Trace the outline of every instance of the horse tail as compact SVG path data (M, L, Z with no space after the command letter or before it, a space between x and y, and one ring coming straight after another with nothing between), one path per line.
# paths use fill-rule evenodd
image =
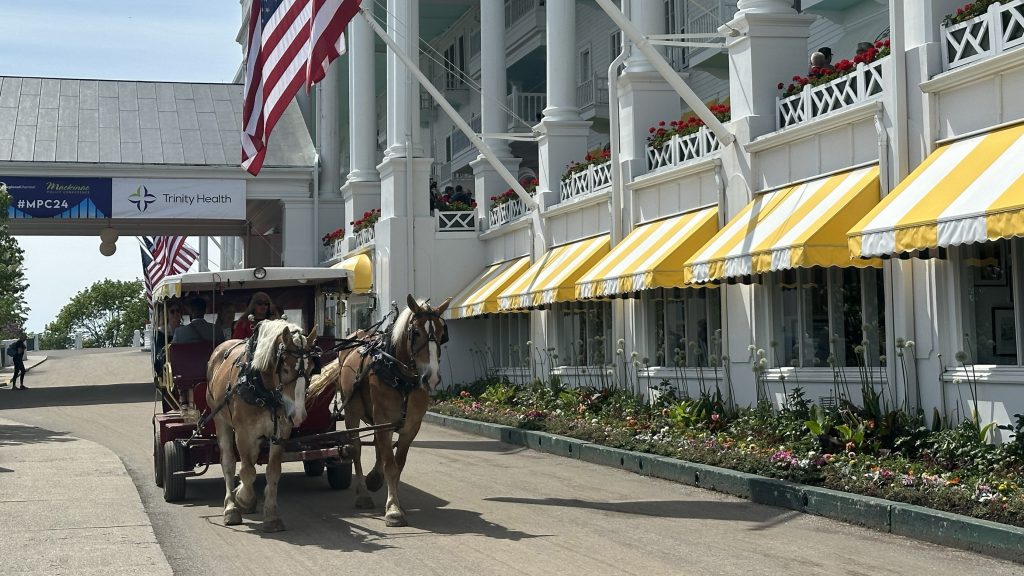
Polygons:
M318 375L314 376L306 392L307 404L323 394L328 392L332 393L337 390L339 377L340 377L342 362L346 356L342 354L337 358L323 367Z

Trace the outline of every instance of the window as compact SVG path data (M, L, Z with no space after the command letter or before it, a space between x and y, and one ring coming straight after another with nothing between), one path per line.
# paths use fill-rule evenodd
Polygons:
M1020 240L1000 240L962 247L960 250L960 273L964 330L963 342L954 342L955 350L967 352L967 363L1006 365L1020 365L1020 323L1017 318L1018 310L1015 305L1020 287L1020 279L1015 277L1017 268L1015 260L1020 257L1022 245Z
M350 329L352 330L369 328L373 323L373 311L370 307L370 298L361 297L359 298L353 298L349 300L347 314L350 315Z
M455 88L461 88L464 83L464 78L466 69L465 56L465 44L463 36L459 36L453 42L444 52L445 82L445 87L450 89Z
M774 319L773 339L770 343L770 361L776 366L827 367L833 363L840 367L852 367L860 365L878 366L885 342L883 276L880 269L815 268L787 270L772 274L772 311Z
M557 349L559 357L557 364L571 366L601 366L610 364L613 360L611 353L611 332L612 328L611 307L610 302L573 302L556 305L553 312L557 325Z
M716 288L673 289L649 293L653 296L646 300L648 341L652 353L648 357L652 366L709 366L713 356L721 356L721 317L720 290Z
M578 85L582 85L591 80L593 75L591 51L590 47L588 46L579 51L578 58L577 75L578 73L577 81Z
M530 339L529 328L529 314L522 313L498 314L491 323L492 329L492 341L494 345L492 352L492 359L497 367L529 367L531 353L526 344Z
M622 44L622 30L617 29L611 33L609 39L609 48L610 60L612 60L618 56L623 49Z

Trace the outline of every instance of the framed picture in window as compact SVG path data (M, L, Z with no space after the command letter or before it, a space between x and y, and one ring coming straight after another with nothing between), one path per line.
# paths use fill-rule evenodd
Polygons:
M1008 282L1008 271L1005 260L1005 252L1000 245L979 245L979 257L970 262L974 270L974 285L979 286L1006 286Z
M1016 356L1017 351L1015 318L1014 309L1011 307L993 307L992 314L993 338L995 342L994 347L994 354L998 356Z

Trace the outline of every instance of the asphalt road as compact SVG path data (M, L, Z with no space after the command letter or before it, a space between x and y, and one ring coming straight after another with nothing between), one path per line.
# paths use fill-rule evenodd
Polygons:
M154 411L147 353L123 350L48 352L49 360L29 372L25 393L0 388L0 417L100 443L118 455L133 479L161 547L175 575L239 574L538 574L640 574L644 575L707 574L861 574L996 575L1024 574L1023 566L762 505L711 492L531 451L427 425L412 448L403 478L402 497L411 527L386 529L383 520L383 492L376 494L376 510L355 510L352 491L330 491L324 478L307 478L298 463L286 464L279 495L280 512L289 530L271 535L259 531L260 514L247 516L242 527L222 526L223 481L216 466L203 477L188 479L187 502L168 505L152 481L151 418Z

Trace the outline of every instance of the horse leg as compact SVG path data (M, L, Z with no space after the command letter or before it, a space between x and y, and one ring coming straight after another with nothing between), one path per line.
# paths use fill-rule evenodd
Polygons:
M276 444L272 444L269 450L268 461L265 473L267 482L264 494L264 505L263 512L264 518L262 528L263 532L277 532L285 530L285 525L278 515L277 498L277 493L281 472L283 446Z
M260 450L259 438L250 429L242 433L236 429L235 434L239 458L241 463L240 482L235 494L235 502L244 514L250 514L256 510L257 500L255 492L256 466Z
M242 514L235 500L234 481L236 465L234 445L234 430L229 426L217 421L217 439L220 452L220 458L226 489L226 493L224 501L224 522L226 526L238 525L242 523Z
M398 497L398 487L400 472L392 446L393 433L389 430L375 432L376 449L378 460L377 465L382 466L384 475L388 488L388 494L385 509L385 524L389 527L401 527L407 525L404 512L401 507Z
M358 435L354 434L351 439L352 459L356 476L355 505L356 509L371 509L375 506L367 488L362 466L361 459L362 441ZM360 417L352 411L346 410L346 428L350 429L359 428Z
M392 452L391 439L391 432L387 433L386 445L378 444L378 451L385 447L385 466L384 470L388 485L388 498L385 519L387 526L406 526L407 522L399 501L398 492L402 472L406 463L409 449L421 426L422 418L426 411L428 400L425 394L421 395L414 392L407 400L408 415L403 426L398 432L398 439Z

